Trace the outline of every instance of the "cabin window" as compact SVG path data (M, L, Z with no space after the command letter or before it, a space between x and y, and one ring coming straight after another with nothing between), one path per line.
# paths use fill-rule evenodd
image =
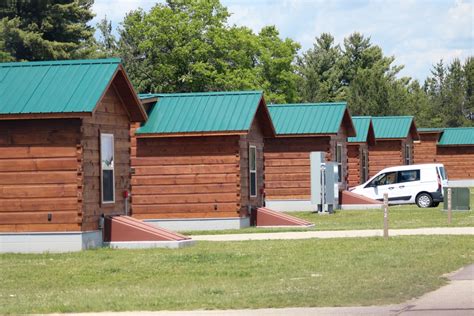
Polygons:
M368 179L368 153L366 149L363 149L362 151L361 164L361 183L365 183Z
M256 146L249 146L249 172L250 186L249 184L250 190L250 197L256 197L257 195L257 172L256 151Z
M411 163L411 149L410 145L406 144L408 145L405 145L405 163L406 165L410 165Z
M338 168L338 182L341 183L342 181L342 144L337 144L336 147L336 160Z
M102 203L115 203L115 184L114 165L114 134L105 134L101 133L100 138L100 146L101 168L101 199Z

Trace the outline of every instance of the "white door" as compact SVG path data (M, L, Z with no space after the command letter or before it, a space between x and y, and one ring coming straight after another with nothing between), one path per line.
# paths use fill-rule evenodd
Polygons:
M376 200L383 201L384 193L388 193L388 197L390 202L398 194L396 185L397 179L397 172L387 172L380 175L376 177L364 187L364 195L371 198Z
M415 196L418 193L420 185L420 169L414 169L412 170L407 170L399 171L398 178L398 183L396 184L397 190L397 195L395 198L396 203L403 204L410 203L414 202Z

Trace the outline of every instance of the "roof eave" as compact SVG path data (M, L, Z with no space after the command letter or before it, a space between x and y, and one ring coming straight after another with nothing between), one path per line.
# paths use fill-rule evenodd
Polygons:
M232 131L226 132L222 131L219 131L215 132L190 132L168 133L137 133L134 135L138 138L159 138L180 137L193 137L216 136L234 136L247 135L249 131Z
M309 134L276 134L275 138L282 138L301 137L329 137L337 135L337 133L333 133L317 134L313 134L307 133Z
M29 113L7 114L0 114L0 120L17 120L38 119L57 119L80 118L89 117L93 116L91 112L53 112L49 113Z

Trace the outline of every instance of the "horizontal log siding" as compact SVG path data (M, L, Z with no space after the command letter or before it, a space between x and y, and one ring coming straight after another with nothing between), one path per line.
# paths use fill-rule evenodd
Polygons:
M251 127L249 134L241 136L239 143L240 149L240 159L241 195L241 216L247 215L248 207L258 207L263 206L263 200L262 191L264 187L265 180L264 175L264 139L262 130L259 124L259 121L256 117ZM257 197L250 197L249 153L249 146L251 145L256 146L257 178Z
M101 214L125 213L125 204L123 196L123 191L130 190L130 120L123 104L120 98L112 85L105 94L92 117L83 119L81 130L82 131L83 171L81 180L84 191L82 203L84 212L82 230L85 231L98 229L99 218ZM100 158L100 133L110 133L114 135L114 154L115 160L114 164L115 182L115 203L109 204L101 204L101 196L100 175L101 171Z
M241 205L240 198L241 179L240 166L239 136L213 136L203 137L132 138L132 164L134 171L132 178L132 213L134 217L142 219L238 217ZM132 129L132 136L137 126L136 124Z
M80 147L78 146L80 137L80 119L52 119L50 120L26 120L2 121L0 125L0 231L7 232L64 231L79 231L82 219L82 211L78 202L81 198L82 193L78 184L78 178L80 174ZM51 221L48 220L48 214L51 214Z
M402 140L378 140L376 144L377 145L369 146L369 177L373 176L378 172L383 169L391 166L402 165L404 156L403 158Z
M420 141L414 143L414 163L418 164L423 163L432 163L436 162L437 142L440 134L431 134L433 133L428 134L420 133Z
M309 156L311 151L322 151L326 152L326 159L331 161L331 150L330 137L291 137L286 138L273 138L265 139L264 163L265 165L265 199L272 200L299 199L306 200L310 198L310 161Z
M348 147L348 186L350 187L358 185L361 183L361 144L351 144L346 147Z
M448 179L452 180L461 179L474 179L474 146L462 146L442 147L438 146L437 151L437 155L436 162L444 164L448 175Z

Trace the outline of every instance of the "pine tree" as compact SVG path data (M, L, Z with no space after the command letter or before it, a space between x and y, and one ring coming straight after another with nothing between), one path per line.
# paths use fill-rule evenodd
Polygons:
M50 60L86 57L91 53L89 46L94 43L93 34L95 29L87 24L94 16L91 9L94 0L42 0L16 1L10 0L0 7L0 38L4 39L0 46L0 58L20 61L25 60Z
M334 38L331 34L323 33L320 37L316 37L313 47L304 53L302 57L298 58L297 65L297 70L302 82L299 86L299 94L303 102L322 102L335 101L344 99L343 89L341 83L342 71L339 66L340 61L342 54L339 45L334 45Z

